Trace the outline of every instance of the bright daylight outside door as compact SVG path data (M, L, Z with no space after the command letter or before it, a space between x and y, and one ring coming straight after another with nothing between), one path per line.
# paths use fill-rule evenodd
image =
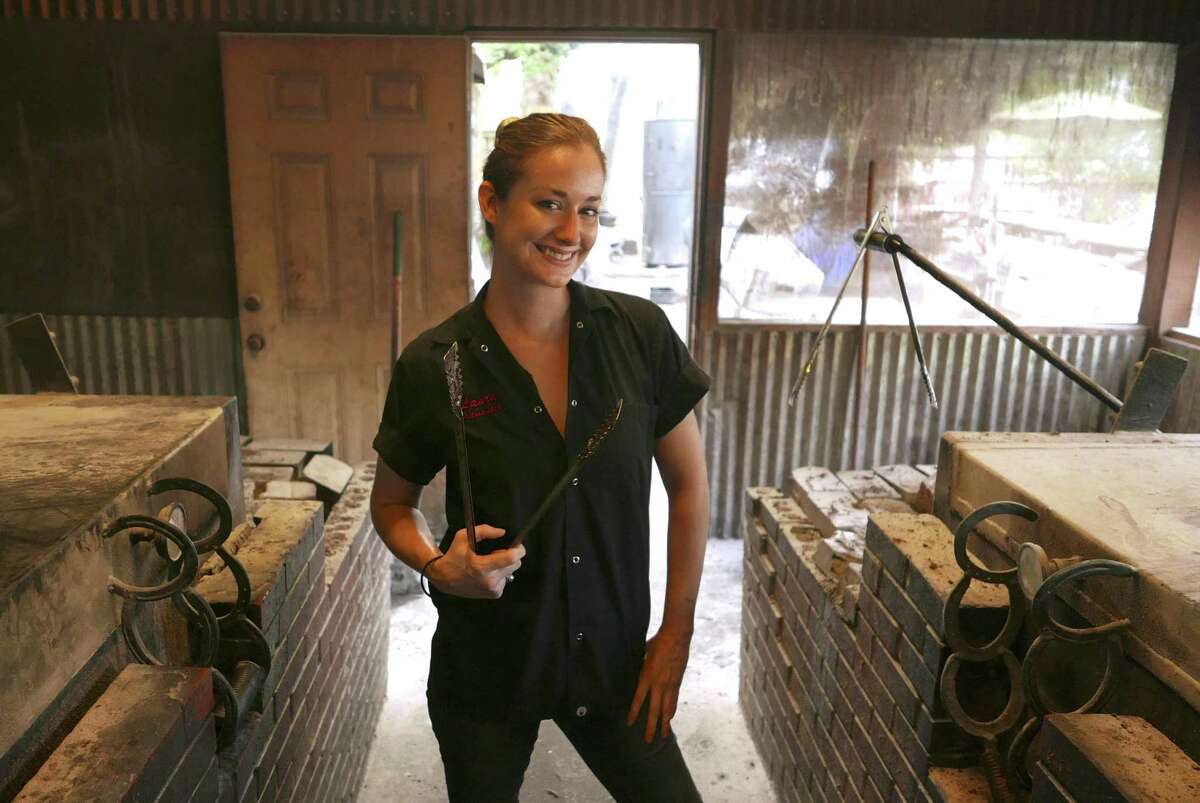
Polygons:
M608 176L596 245L576 277L590 285L650 298L662 307L678 333L686 340L694 232L701 46L693 42L653 42L476 41L471 45L484 67L484 82L474 85L472 107L472 176L477 181L500 120L533 112L556 111L583 117L595 128L608 161ZM473 210L472 245L472 283L476 291L488 277L487 244L477 210Z
M390 374L393 309L394 216L399 211L403 217L402 339L406 341L450 314L467 300L466 207L466 41L443 37L263 36L223 35L221 45L240 314L250 431L256 437L331 439L340 458L355 462L369 457Z

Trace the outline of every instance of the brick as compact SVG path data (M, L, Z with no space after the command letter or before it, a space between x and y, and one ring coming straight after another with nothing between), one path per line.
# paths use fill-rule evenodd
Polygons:
M883 606L879 599L868 591L860 589L859 602L859 609L863 622L870 627L881 645L884 651L891 655L895 653L900 632L900 626L896 620Z
M856 789L861 790L866 772L865 766L848 728L846 723L839 720L835 722L830 736L843 759L849 781ZM853 720L849 725L853 728Z
M888 691L895 704L898 713L911 723L916 721L917 711L921 701L915 690L904 675L900 667L892 657L882 650L875 650L871 661L872 667Z
M775 590L776 571L767 554L762 554L757 557L758 564L755 568L756 573L760 581L763 594L768 595L773 594Z
M1076 803L1076 800L1054 774L1046 768L1043 762L1037 761L1030 772L1032 791L1030 799L1036 803Z
M878 593L880 575L881 567L878 559L875 555L869 548L865 548L864 551L861 573L862 582L864 586L874 593Z
M1031 752L1041 757L1046 769L1054 775L1069 794L1082 801L1160 800L1165 801L1200 800L1200 767L1160 731L1140 717L1103 714L1054 714L1046 717Z
M860 661L853 666L843 657L839 657L839 663L837 677L840 689L845 696L853 713L859 714L872 708L857 678L859 671L857 667L862 665Z
M907 557L888 534L879 526L878 521L873 519L868 525L865 535L866 550L900 583L904 583L907 577L909 562Z
M945 766L962 767L976 762L982 746L976 738L966 733L948 717L936 717L932 715L930 709L923 705L918 705L916 722L911 724L922 746L926 748L930 756L930 763Z
M774 599L768 597L766 601L767 631L773 638L778 639L782 634L783 622L784 620L783 611Z
M853 743L864 764L867 780L864 784L864 799L869 799L868 791L873 785L877 789L883 790L882 794L886 794L891 788L891 777L888 769L879 755L862 721L856 719L849 731Z
M922 645L928 624L914 602L886 569L881 571L878 583L877 597L887 611L898 623L902 632L916 645Z
M249 576L252 590L250 608L247 613L253 622L266 631L287 601L287 579L285 567L289 561L300 561L309 557L321 527L323 508L320 502L289 501L265 503L258 513L264 518L237 552L237 558ZM237 588L231 572L227 568L202 578L194 588L211 604L219 615L230 609L237 599Z
M869 515L873 515L881 513L897 513L914 514L916 511L907 503L898 499L865 499L860 502L862 507Z
M868 533L868 543L887 543L889 548L903 557L909 568L903 577L893 571L893 575L918 610L939 636L943 633L942 622L945 600L962 575L953 554L953 535L940 520L930 515L880 514L874 518ZM1003 621L1008 603L1007 592L1000 586L973 581L965 595L962 608L962 625L968 638L996 632ZM885 561L885 568L892 569ZM875 531L873 542L871 530Z
M767 498L777 498L783 496L782 490L772 486L749 486L744 489L743 500L745 507L755 515L759 515L759 510L760 500Z
M199 785L213 763L217 747L214 719L210 716L196 734L178 763L160 794L160 799L166 801L187 800Z
M14 799L20 801L100 800L105 799L155 799L164 788L195 738L211 730L212 693L210 669L187 667L156 667L137 665L125 666Z
M947 803L988 803L991 799L986 780L979 768L959 769L940 767L932 767L929 773L929 783L926 787L935 801Z
M921 649L922 663L935 677L939 677L949 652L942 640L934 630L927 626Z
M857 675L871 708L878 713L885 722L889 724L894 713L895 703L888 688L872 665L865 664Z
M768 533L765 527L759 522L755 521L752 527L748 527L744 533L744 539L746 543L746 551L747 557L765 552L768 537Z
M292 725L292 710L289 702L277 715L274 726L256 766L255 774L257 793L261 796L265 787L265 783L270 773L283 758L283 749Z
M223 800L218 760L215 754L211 754L204 772L191 790L190 797L174 798L181 800L185 799L192 803L210 803ZM164 797L165 802L174 799L169 797Z
M785 497L770 497L761 500L761 520L768 533L770 538L778 538L781 528L792 524L806 524L810 521L798 503L792 499Z
M920 486L927 476L908 465L892 465L875 468L875 474L893 488L904 501L911 505L915 503L920 492Z
M807 466L792 469L785 483L784 492L790 497L798 501L801 493L834 491L843 492L848 490L845 485L834 473L823 467L817 466Z
M901 499L900 494L888 483L880 477L872 470L844 470L837 472L837 476L850 491L859 499Z
M908 765L916 775L922 776L926 773L929 766L929 756L928 747L922 743L913 726L901 717L896 717L891 724L890 731L900 752Z
M900 667L915 690L919 699L932 708L938 697L938 680L924 664L922 656L902 632L898 642L897 655Z

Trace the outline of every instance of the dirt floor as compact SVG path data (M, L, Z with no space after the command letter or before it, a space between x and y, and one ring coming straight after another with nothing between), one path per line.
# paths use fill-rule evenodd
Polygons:
M680 745L701 793L707 803L772 803L775 799L737 704L741 584L741 543L736 540L711 540L708 545L691 655L683 686L681 704L673 722ZM388 697L378 727L359 800L365 803L430 803L447 799L438 752L426 711L424 692L428 669L429 645L437 615L428 599L419 595L396 599L391 619ZM544 722L521 793L521 801L568 801L590 803L611 800L553 722ZM665 578L665 501L660 485L656 482L650 521L654 522L651 576L653 606L651 633L660 621Z

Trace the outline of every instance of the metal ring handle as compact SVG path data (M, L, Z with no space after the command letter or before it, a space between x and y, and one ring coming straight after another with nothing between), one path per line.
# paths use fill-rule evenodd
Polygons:
M233 531L233 519L231 507L225 497L211 487L198 481L182 477L159 479L148 490L148 495L152 496L169 491L185 491L199 495L213 505L218 515L218 527L207 536L194 540L197 552L208 552L224 542Z
M218 628L215 616L206 600L190 589L186 589L178 595L172 597L172 603L186 618L199 624L202 637L200 658L195 665L211 666L215 659L218 642ZM128 648L139 663L155 666L163 666L166 664L149 650L135 624L137 608L144 602L134 597L125 597L122 607L120 626Z
M1014 654L1006 649L1000 654L1009 677L1010 687L1009 699L1004 709L999 716L990 721L980 721L967 714L960 703L957 693L957 677L962 661L958 653L951 654L947 660L940 679L939 690L944 704L951 717L963 730L980 737L994 739L1015 725L1024 709L1025 703L1021 682L1021 667Z
M214 550L234 577L237 588L237 600L233 608L217 618L217 622L224 622L245 611L250 604L252 591L249 577L243 565L222 546L217 546Z
M123 600L121 615L121 628L127 647L139 663L154 666L162 666L163 662L150 652L135 625L136 610L141 603L133 597L127 597Z
M179 529L154 517L135 514L124 516L111 523L100 536L105 539L125 530L135 528L147 529L174 542L182 550L179 574L159 586L138 586L126 583L111 574L108 581L108 591L117 595L142 601L151 601L168 597L185 589L195 578L198 566L198 553L190 538Z
M1038 514L1026 505L1017 502L1001 501L988 504L978 508L966 517L955 530L954 541L954 553L957 562L967 576L986 582L998 584L1006 584L1016 579L1017 567L999 571L987 569L976 564L969 556L967 550L967 539L971 532L985 520L997 515L1015 515L1032 522L1038 520Z
M1050 611L1050 604L1055 597L1060 586L1091 576L1098 575L1120 577L1137 576L1138 570L1130 565L1117 561L1105 559L1092 559L1079 563L1055 573L1045 580L1033 599L1034 620L1039 629L1046 627L1059 638L1078 643L1094 641L1116 633L1128 627L1131 623L1128 618L1119 619L1095 627L1077 628L1066 625L1054 618Z
M1115 689L1117 676L1124 653L1119 636L1115 636L1107 639L1106 650L1106 661L1104 675L1089 699L1080 706L1072 710L1060 710L1047 703L1036 675L1038 664L1045 650L1055 637L1047 632L1042 632L1032 644L1026 654L1022 668L1022 683L1031 712L1040 717L1053 713L1087 713L1096 710L1106 702Z
M186 618L198 624L203 636L202 647L196 665L210 667L215 663L219 641L220 630L217 618L209 602L193 590L188 588L172 599L175 606Z
M242 623L249 631L258 649L258 653L256 663L263 667L264 676L268 675L272 666L273 660L273 652L261 629L256 624L243 614L241 617Z
M240 718L240 713L237 698L232 686L221 671L213 667L211 671L213 684L214 696L218 698L220 704L224 706L221 716L226 723L237 723Z
M1032 781L1025 764L1025 759L1028 754L1028 750L1042 723L1042 716L1036 716L1028 719L1014 737L1009 747L1006 758L1008 769L1010 776L1016 778L1022 786L1028 789L1032 786Z
M943 628L946 642L953 652L965 660L976 662L986 661L999 656L1006 652L1019 632L1024 619L1026 601L1016 582L1006 584L1009 600L1009 604L1005 622L999 634L986 644L976 645L968 641L961 627L961 604L973 577L965 573L954 587L948 597L943 612Z

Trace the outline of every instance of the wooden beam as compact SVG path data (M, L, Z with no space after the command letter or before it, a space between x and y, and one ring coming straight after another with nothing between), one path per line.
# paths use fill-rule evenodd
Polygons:
M1139 318L1140 323L1147 326L1153 340L1173 328L1188 325L1200 261L1200 42L1179 49L1164 147L1164 152L1152 232L1147 258L1146 281Z
M712 67L707 119L706 158L701 216L699 263L694 290L691 340L694 351L702 344L703 336L717 328L720 279L721 242L725 200L725 187L731 119L733 76L736 34L730 31L717 31L711 53Z

